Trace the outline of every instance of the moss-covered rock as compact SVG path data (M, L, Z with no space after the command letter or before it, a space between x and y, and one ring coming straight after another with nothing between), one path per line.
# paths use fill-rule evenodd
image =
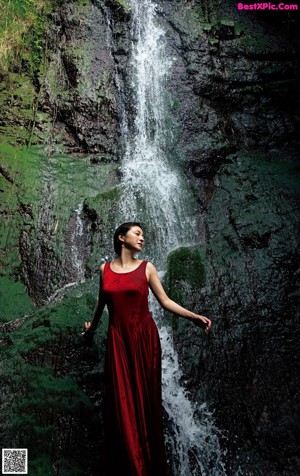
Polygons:
M190 288L191 292L195 292L198 289L202 288L205 284L205 270L204 251L202 247L192 247L190 248L182 247L175 250L168 255L167 262L167 286L169 290L170 297L177 302L179 302L185 305L186 291L186 285Z
M21 0L13 2L7 2L1 0L0 5L1 12L0 25L0 64L1 70L7 72L15 69L25 71L32 76L38 72L42 59L43 54L44 38L49 15L57 4L57 0L30 0L32 1Z
M5 322L13 320L18 318L30 312L34 309L33 303L29 297L27 291L26 287L20 282L15 282L11 280L6 277L0 277L0 299L1 303L0 314L0 323Z
M119 127L117 121L118 108L117 101L117 91L114 79L114 71L113 59L108 47L107 39L111 34L103 11L90 2L71 2L67 5L61 7L59 18L55 15L53 25L48 32L52 47L49 51L47 57L48 63L43 72L41 94L41 101L45 107L53 110L66 130L66 135L73 140L73 148L88 153L110 154L115 155L117 151L117 137L119 133Z
M97 407L102 399L100 384L103 372L103 360L104 338L107 320L104 316L100 331L96 333L95 343L87 343L81 335L85 319L90 320L96 301L94 294L87 293L79 297L66 297L61 303L52 305L37 311L20 326L9 334L10 339L6 347L2 345L1 360L1 378L3 397L7 403L8 391L10 404L4 408L4 400L0 402L2 409L2 429L5 433L1 439L8 446L13 440L17 447L21 445L27 447L30 455L30 472L35 476L39 476L42 467L46 470L46 474L57 474L56 465L63 465L70 472L74 467L74 474L82 474L82 471L101 464L101 452L99 448L101 437L94 429L101 426L101 417ZM49 472L49 454L55 472ZM83 449L74 454L74 445ZM98 447L97 457L93 452Z
M293 162L269 161L260 153L239 153L228 157L220 171L219 184L211 200L206 220L207 226L207 243L203 260L206 272L205 285L198 297L203 314L211 318L213 322L212 332L208 339L202 339L198 346L194 336L180 332L177 340L184 368L198 389L198 398L205 396L207 391L213 397L222 426L239 436L239 450L235 450L243 459L244 472L249 466L246 459L249 444L249 433L260 443L251 445L252 460L257 460L262 467L266 458L266 447L271 454L274 467L286 457L286 449L278 450L283 435L286 441L292 441L294 429L288 423L297 406L295 395L298 379L295 356L300 334L295 321L297 313L296 251L299 238L297 230L299 218L298 199L298 169ZM288 388L292 395L287 407L285 397ZM289 451L295 457L293 443ZM237 410L240 416L237 421L234 417ZM280 455L275 462L275 453ZM238 394L238 401L232 404Z
M117 5L118 3L127 13L130 10L131 6L131 1L129 0L116 0Z

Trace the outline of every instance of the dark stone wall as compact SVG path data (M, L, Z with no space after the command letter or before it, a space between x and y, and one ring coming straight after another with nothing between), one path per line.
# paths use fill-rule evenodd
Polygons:
M187 291L182 303L213 319L214 327L209 338L197 334L184 323L173 319L181 361L189 380L189 386L196 401L203 397L212 402L219 427L227 430L228 471L231 475L241 466L242 474L291 475L299 472L299 462L294 439L299 430L297 412L299 368L296 357L299 339L297 298L298 266L297 256L299 212L299 132L299 110L298 15L285 15L275 21L271 14L237 14L236 5L192 2L188 4L163 2L162 18L169 26L168 42L170 50L179 57L174 68L172 91L178 99L174 113L180 126L179 144L185 155L184 165L188 178L199 187L199 208L205 216L206 240L199 250L202 254L202 266L195 264L195 271L191 271L191 263L188 259L185 271L178 267L176 255L170 255L168 287L171 296L178 298L177 288ZM203 265L206 271L203 285ZM195 287L195 273L199 284Z
M42 83L42 103L45 110L50 110L57 126L64 129L66 142L72 152L83 152L116 156L116 143L119 133L119 121L116 84L115 83L115 67L110 48L112 36L108 22L109 17L104 4L95 5L90 1L84 2L65 2L60 9L52 14L52 25L48 33L48 63Z

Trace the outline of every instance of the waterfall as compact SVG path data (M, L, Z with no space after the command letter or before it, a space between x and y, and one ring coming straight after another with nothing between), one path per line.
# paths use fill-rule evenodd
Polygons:
M140 221L146 233L146 247L150 258L158 266L162 275L166 260L167 253L179 246L196 244L198 238L196 205L174 163L170 163L170 143L175 140L170 123L166 124L167 111L166 102L167 90L166 86L171 64L165 52L164 31L158 24L156 17L156 6L151 0L132 0L132 82L131 86L135 110L134 124L130 125L122 118L122 133L126 144L122 166L122 195L118 219L119 223L134 220ZM181 373L173 343L171 330L163 324L162 311L151 299L151 310L159 328L163 352L163 402L170 424L166 438L172 460L170 464L173 476L207 475L212 476L220 476L226 474L222 460L222 453L219 442L217 429L214 424L212 416L203 402L200 406L201 420L195 416L196 408L189 399L187 392L180 383Z
M83 203L80 203L74 211L74 213L71 217L68 226L66 237L66 266L69 272L69 277L70 281L65 284L48 297L47 302L48 303L62 299L66 290L81 283L85 282L86 260L87 252L85 226L83 220ZM55 232L58 225L58 221L57 220L54 230Z
M122 170L123 178L122 183L123 195L121 215L129 220L140 218L145 220L145 232L151 234L147 248L152 256L160 259L172 249L184 244L190 244L196 241L196 206L187 192L181 178L168 161L167 152L174 139L172 128L167 125L165 120L167 112L165 105L166 87L171 62L165 54L164 41L164 31L155 23L155 12L156 6L148 0L144 1L132 0L132 33L134 40L132 44L132 82L131 86L135 109L134 123L127 133L125 127L126 141L126 147ZM188 237L185 229L189 230Z
M83 241L84 229L82 217L83 211L83 203L80 203L76 209L72 221L71 226L69 251L71 255L71 261L73 265L75 277L75 282L83 282L85 279L85 265L84 254L82 249L84 245Z

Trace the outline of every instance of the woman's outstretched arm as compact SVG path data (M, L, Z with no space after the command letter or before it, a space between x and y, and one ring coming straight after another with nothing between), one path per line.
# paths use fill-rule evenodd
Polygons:
M204 316L196 314L186 309L170 299L164 290L155 267L149 262L147 264L146 273L149 285L150 288L158 301L163 308L169 311L182 317L191 320L195 324L204 329L206 333L210 330L212 324L211 320Z
M85 329L82 335L87 336L93 334L96 329L101 317L106 303L105 300L103 292L102 279L105 264L100 265L100 274L99 291L98 300L92 321L93 322L85 322Z

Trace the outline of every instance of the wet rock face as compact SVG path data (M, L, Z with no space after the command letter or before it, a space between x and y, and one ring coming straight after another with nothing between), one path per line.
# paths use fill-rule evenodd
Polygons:
M208 186L208 200L210 197L208 184L215 175L228 154L242 148L271 152L270 158L284 154L288 160L292 150L297 151L298 131L297 106L295 101L299 72L296 43L297 33L297 16L289 20L285 15L274 25L274 17L266 14L261 16L238 12L235 4L217 5L210 2L194 2L189 5L164 1L160 6L161 20L167 33L166 38L169 53L173 60L170 80L171 102L172 112L178 123L180 149L184 154L187 174L199 184ZM294 147L287 149L294 142Z
M220 182L210 203L206 219L207 227L207 244L199 248L200 263L194 259L194 270L190 273L193 250L185 251L186 268L175 264L183 253L179 250L169 257L169 287L171 295L177 298L176 289L182 289L179 298L188 306L203 314L211 317L213 324L211 335L207 337L195 332L186 323L180 323L178 330L178 346L185 372L190 378L189 385L198 402L205 397L213 402L219 426L227 431L228 467L229 474L234 474L240 464L244 474L294 475L299 463L295 442L298 425L297 419L299 395L299 363L296 358L299 338L297 291L298 263L296 253L298 245L297 192L299 173L292 163L266 161L259 155L247 153L229 156L220 171ZM184 287L186 292L185 298L182 292Z
M69 298L60 303L38 310L34 316L26 316L6 325L0 325L0 330L8 338L0 340L2 360L0 405L2 414L0 432L2 444L9 446L13 440L18 446L22 443L30 453L29 471L33 474L73 474L104 475L104 462L103 425L101 408L103 400L103 359L98 356L104 352L104 335L107 325L102 326L96 337L96 342L86 340L81 336L82 326L82 316L90 315L95 305L95 298L82 289L80 298Z
M208 268L207 281L208 287L207 304L215 323L215 329L211 339L206 345L215 357L206 375L210 394L218 403L218 413L232 435L238 435L244 469L250 471L252 463L248 463L245 457L248 452L256 453L257 460L268 474L291 474L300 466L294 441L296 422L299 379L299 371L296 356L299 338L299 328L297 324L297 261L296 257L297 241L297 218L294 212L297 200L297 173L293 165L282 163L270 163L257 156L236 155L222 169L221 182L211 202L207 219L209 237L207 253ZM220 220L220 210L227 217Z
M299 210L297 203L297 181L299 152L298 109L295 98L299 73L295 44L296 30L295 20L288 25L287 17L274 26L269 16L236 16L236 6L220 11L216 5L194 3L188 7L180 2L162 2L160 19L169 31L166 39L173 61L170 85L172 111L179 126L178 143L185 157L184 167L189 178L199 189L199 206L206 215L206 243L201 250L204 264L193 263L199 276L198 288L187 276L190 264L183 273L171 254L168 285L171 296L212 319L215 327L207 340L183 323L173 323L178 336L178 348L191 391L199 402L203 397L213 402L219 426L228 431L228 474L234 474L240 465L243 474L293 475L300 470L295 443L299 372L295 358L299 339L296 296L298 275L295 251L298 246L297 221ZM178 287L186 292L186 299L177 292ZM203 286L203 265L206 282Z
M98 8L88 1L79 3L66 2L52 17L53 25L49 32L50 47L49 62L42 89L44 108L51 110L54 117L65 131L65 140L72 151L82 151L92 153L116 154L116 142L119 132L119 123L114 64L110 53L111 34L107 19L102 8Z

